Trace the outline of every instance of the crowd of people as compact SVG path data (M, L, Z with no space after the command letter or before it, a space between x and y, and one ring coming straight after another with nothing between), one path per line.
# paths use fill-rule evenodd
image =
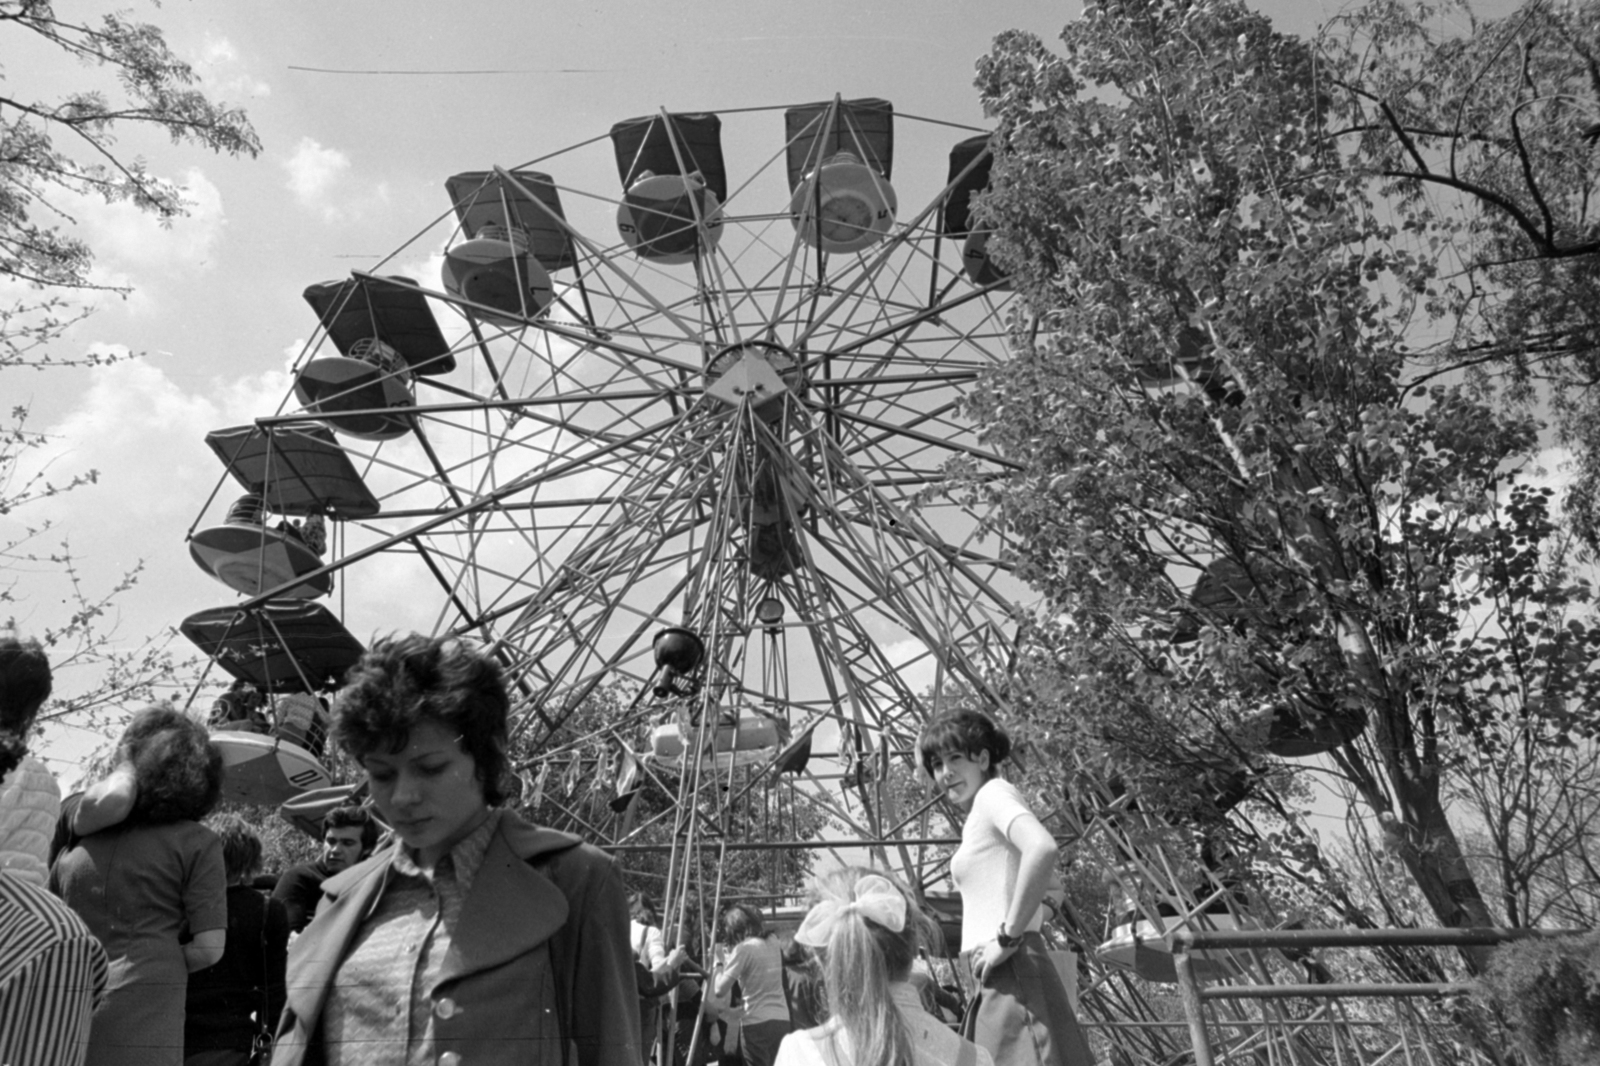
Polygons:
M636 1066L642 1062L778 1066L1089 1066L1094 1061L1041 933L1044 896L1057 860L1055 841L999 770L1010 743L992 719L971 710L941 715L926 727L918 743L923 767L967 819L950 869L963 903L961 954L978 988L953 1026L944 1012L963 1006L933 979L926 959L938 933L910 890L887 870L846 867L818 879L792 944L780 944L759 908L737 901L718 915L709 965L690 956L696 939L677 928L670 950L650 900L627 893L615 861L578 837L530 823L506 805L509 693L495 661L464 641L409 635L375 641L333 700L333 738L364 773L367 804L335 807L324 816L320 859L262 880L262 842L241 817L210 814L221 792L223 764L203 725L167 706L134 715L99 781L63 799L51 773L26 751L27 736L52 687L49 665L37 643L0 638L0 1062L13 1066L152 1064L200 1066L519 1063Z

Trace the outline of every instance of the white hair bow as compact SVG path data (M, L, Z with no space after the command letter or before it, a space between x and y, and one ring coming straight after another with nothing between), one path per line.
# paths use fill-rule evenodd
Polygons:
M906 896L887 879L878 875L868 875L856 881L851 900L826 899L815 905L805 917L795 935L796 941L814 948L826 948L840 919L846 914L857 913L894 932L900 932L905 928L907 905Z

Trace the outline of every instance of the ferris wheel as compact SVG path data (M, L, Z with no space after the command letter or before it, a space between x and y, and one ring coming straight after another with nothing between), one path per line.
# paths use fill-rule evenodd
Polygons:
M651 774L686 803L738 775L746 794L781 782L810 790L842 834L879 845L900 830L886 768L907 759L938 692L957 689L1003 707L997 684L1011 664L1021 596L980 490L1009 467L962 418L962 401L984 370L1005 357L1013 296L970 218L969 198L989 180L984 133L899 113L884 99L837 99L792 107L636 116L585 143L523 164L442 175L441 215L374 268L305 290L317 330L296 367L294 390L275 414L207 436L229 486L244 493L219 525L210 500L189 536L195 563L247 598L188 618L182 630L238 680L216 723L253 794L278 800L320 784L315 694L331 687L362 647L328 604L358 600L375 565L414 602L431 605L433 629L479 640L498 656L513 687L530 788L556 759L584 748L616 755L591 764L618 801L581 828L613 846L628 841L627 790ZM562 728L602 691L624 694L616 715L577 740ZM945 488L959 472L966 495Z

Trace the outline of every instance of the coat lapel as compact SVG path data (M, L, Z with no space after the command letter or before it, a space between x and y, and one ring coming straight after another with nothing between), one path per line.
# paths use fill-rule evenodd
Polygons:
M440 976L440 983L501 964L544 943L566 922L569 904L558 886L527 864L529 859L578 844L578 837L531 825L510 812L504 812L468 895ZM338 968L383 888L394 852L390 848L324 882L322 888L329 901L289 950L286 1004L308 1032L314 1031Z
M527 863L528 848L511 817L504 815L470 888L439 977L440 984L474 972L490 969L530 952L552 937L565 923L570 909L561 889ZM514 844L507 831L518 838Z
M384 883L392 852L385 852L325 881L322 887L329 900L325 910L320 910L313 922L291 945L288 956L286 1003L296 1017L315 1025L338 966Z

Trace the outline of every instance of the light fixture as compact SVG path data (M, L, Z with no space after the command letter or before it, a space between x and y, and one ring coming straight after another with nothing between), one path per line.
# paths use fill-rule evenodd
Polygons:
M756 619L771 632L775 632L783 620L785 611L783 601L773 596L766 596L757 602L755 609Z

